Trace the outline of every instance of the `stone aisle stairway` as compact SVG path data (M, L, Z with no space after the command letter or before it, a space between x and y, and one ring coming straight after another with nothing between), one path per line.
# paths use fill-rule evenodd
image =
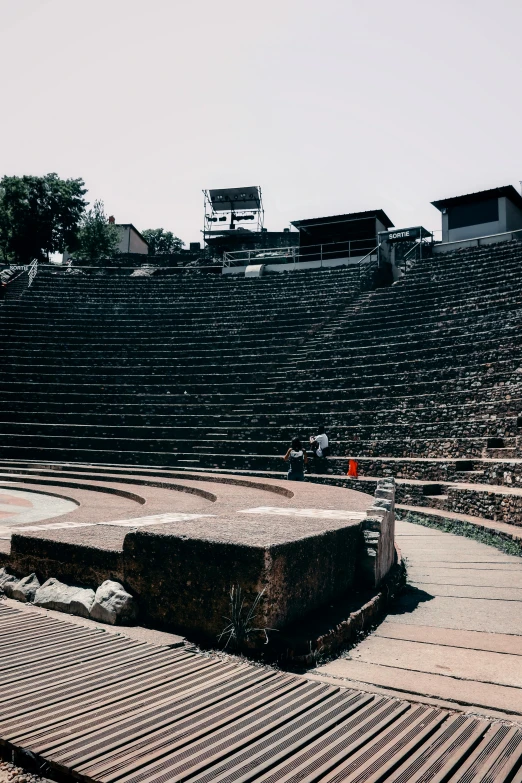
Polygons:
M449 707L454 706L493 717L506 716L522 724L522 559L504 554L484 544L404 522L397 522L397 540L407 564L408 586L388 616L376 631L343 657L318 667L313 676L324 681L365 688L431 703L436 700Z

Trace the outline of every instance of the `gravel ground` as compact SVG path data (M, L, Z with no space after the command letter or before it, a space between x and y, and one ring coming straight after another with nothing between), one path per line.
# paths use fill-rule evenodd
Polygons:
M47 783L49 782L45 779L29 773L18 767L8 762L0 762L0 783Z

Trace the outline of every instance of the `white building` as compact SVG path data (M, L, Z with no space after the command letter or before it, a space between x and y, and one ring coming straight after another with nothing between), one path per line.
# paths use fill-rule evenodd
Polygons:
M145 239L133 224L116 224L113 216L109 217L109 223L115 225L119 235L119 241L117 249L120 254L135 254L148 255L149 248ZM66 249L63 254L62 259L63 264L72 257L74 258L74 253L72 254Z
M465 195L439 200L431 203L442 212L442 243L459 241L499 234L522 229L522 196L512 185L501 187Z
M148 254L148 245L146 241L139 231L135 228L133 224L114 224L118 230L120 237L120 241L118 247L118 252L128 254ZM109 218L109 222L113 222Z

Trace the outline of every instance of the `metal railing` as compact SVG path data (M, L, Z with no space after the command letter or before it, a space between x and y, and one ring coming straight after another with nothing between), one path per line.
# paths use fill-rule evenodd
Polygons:
M246 266L253 264L285 263L294 265L298 263L318 261L321 267L325 261L331 261L340 259L365 257L374 250L373 241L365 240L345 240L347 241L300 246L266 248L260 249L229 251L223 252L223 267Z
M379 257L378 253L380 245L377 245L368 252L364 257L360 259L358 264L359 272L359 287L361 291L366 290L372 287L374 275L379 265Z
M31 286L38 270L38 263L35 259L30 265L10 265L7 270L15 273L2 284L2 298L13 299L20 298L25 291Z
M416 241L402 256L400 259L396 260L396 266L404 276L416 261L422 261L423 257L428 258L432 257L434 244L433 241L426 241L422 238L420 241Z
M295 264L298 253L298 248L294 247L288 247L284 248L270 248L259 250L225 251L223 255L223 267L246 266L256 263L268 263L272 262L279 263L290 263Z
M458 249L459 247L478 247L504 241L522 241L522 229L481 236L473 237L466 239L453 240L449 242L437 243L437 248L435 252L444 252L449 251L453 248Z
M37 274L38 270L38 262L35 260L29 265L28 270L28 284L27 288L29 288L32 284Z

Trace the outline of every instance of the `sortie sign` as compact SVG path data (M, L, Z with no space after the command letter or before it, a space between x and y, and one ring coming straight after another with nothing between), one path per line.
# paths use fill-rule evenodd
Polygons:
M421 238L425 238L431 236L430 232L421 226L402 229L396 229L389 231L379 233L379 238L381 242L386 241L391 242L395 242L413 240Z

